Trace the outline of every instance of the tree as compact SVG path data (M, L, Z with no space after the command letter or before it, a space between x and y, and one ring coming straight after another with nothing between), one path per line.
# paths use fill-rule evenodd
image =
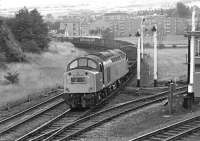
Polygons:
M177 16L182 18L189 17L191 15L191 11L190 11L189 7L185 6L182 2L178 2L176 5L176 12Z
M103 39L112 40L114 39L114 37L113 33L110 28L106 28L102 33L102 37Z
M45 19L50 22L52 22L54 19L53 15L49 13L49 14L46 15Z
M40 14L37 10L38 9L32 9L34 10L30 11L30 14L32 22L32 36L33 38L31 39L35 40L39 47L40 48L42 49L47 48L48 44L48 28L47 24L43 22L42 16Z
M17 40L21 42L24 39L30 39L32 36L31 28L32 24L31 17L30 17L28 9L25 6L24 8L20 10L16 13L15 17L12 22L13 26L12 24L12 30Z
M175 17L176 15L176 9L174 8L170 9L166 9L166 15L169 17Z
M25 7L24 8L20 10L15 14L15 18L8 20L8 23L12 30L17 40L22 43L24 51L32 51L37 50L38 52L38 48L42 50L43 50L48 47L48 41L49 43L48 36L48 28L46 23L44 23L44 22L41 15L40 14L37 10L38 9L34 9L30 11ZM31 43L31 47L37 49L30 49L29 44L30 43Z

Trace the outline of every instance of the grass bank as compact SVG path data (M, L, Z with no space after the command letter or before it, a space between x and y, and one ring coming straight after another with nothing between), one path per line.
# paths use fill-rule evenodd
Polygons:
M51 42L50 43L49 51L45 52L41 54L29 54L31 53L26 54L26 55L28 59L28 63L14 63L6 64L7 68L2 69L0 68L0 107L9 103L16 102L14 101L25 99L30 95L35 96L40 95L43 90L55 88L63 85L63 74L67 63L75 57L83 54L86 52L75 49L73 45L69 43ZM4 79L4 75L8 72L18 72L19 74L19 83L17 84L11 85L13 84L7 84L6 80Z

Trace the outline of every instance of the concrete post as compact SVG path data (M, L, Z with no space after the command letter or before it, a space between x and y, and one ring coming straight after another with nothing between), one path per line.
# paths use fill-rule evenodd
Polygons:
M153 33L154 47L154 87L158 86L157 85L157 27L155 24L154 27L152 29Z
M143 61L144 50L144 46L142 45L144 45L143 41L144 43L143 38L144 38L143 31L143 20L142 18L141 27L141 58Z
M138 39L137 52L137 87L140 87L140 60L141 62L140 58L141 60L140 53L140 42L141 44L140 39L140 35L138 31L136 34L136 36Z
M194 87L193 89L194 83L194 51L195 41L195 37L193 36L191 36L190 45L190 76L188 88L188 96L192 98L193 100L194 94ZM195 29L195 7L193 8L192 17L192 30L194 33Z

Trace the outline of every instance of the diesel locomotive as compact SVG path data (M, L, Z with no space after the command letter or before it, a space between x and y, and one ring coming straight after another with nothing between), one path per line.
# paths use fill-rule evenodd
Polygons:
M91 107L95 105L107 97L110 91L120 86L121 83L125 78L129 72L128 61L127 57L125 53L119 49L113 49L115 50L110 50L87 55L77 58L73 60L68 64L64 74L64 93L63 97L66 102L72 109L79 108L87 108Z

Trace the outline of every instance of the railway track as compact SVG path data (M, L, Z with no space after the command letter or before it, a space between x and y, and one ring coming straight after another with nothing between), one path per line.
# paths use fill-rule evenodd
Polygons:
M49 92L50 93L57 93L59 94L45 101L31 107L25 110L13 115L13 116L6 118L0 121L0 139L2 139L4 135L9 134L9 132L13 132L14 131L19 127L26 123L27 122L29 122L40 116L44 114L48 114L48 111L51 111L64 105L64 101L65 100L61 99L62 93L59 91L55 91L57 90Z
M130 140L131 141L176 141L174 140L182 141L186 141L184 140L191 141L198 141L199 139L199 133L195 134L200 130L200 115L196 116L194 116L192 117L168 126L154 131ZM185 136L186 138L186 139L184 138ZM191 138L189 137L192 136Z
M17 139L16 141L22 141L27 140L31 141L36 140L41 140L56 132L60 128L61 128L63 124L69 124L73 122L77 119L84 114L88 112L88 110L80 111L74 111L69 109L67 110L51 120L40 126L34 130Z
M38 118L38 117L42 117L45 118L45 115L48 119L48 115L52 115L51 112L53 113L53 110L55 113L57 108L58 109L64 107L65 104L63 99L59 98L63 95L62 94L61 92L59 95L52 98L34 106L12 116L1 121L0 122L0 139L2 139L2 135L6 134L8 137L10 131L17 131L24 130L18 127L23 126L27 124L27 122L29 123L33 122L34 125L34 120ZM40 127L50 125L54 121L62 118L59 117L64 117L67 113L69 116L70 110L68 109L64 109L68 111L60 113L59 114L59 115L53 117L53 119L43 125L42 126L40 122ZM20 134L18 134L13 138L21 136L28 131L22 131L22 133ZM101 104L111 97L112 97L113 94L110 95L110 96L100 103L99 102L99 106ZM90 112L87 112L78 118L83 117L89 113ZM111 93L116 93L117 90L115 90L115 91ZM126 84L130 78L125 82ZM35 128L38 127L38 123L36 127L35 125ZM65 117L69 118L70 117L65 116ZM74 115L74 114L70 114L72 115ZM62 120L65 121L67 120ZM56 100L57 98L57 102ZM78 117L77 115L76 117ZM71 122L70 120L69 122ZM51 133L53 133L52 131ZM5 139L4 137L3 139ZM17 129L19 130L16 130Z
M41 140L51 135L60 129L64 125L66 125L63 123L71 123L86 116L96 112L100 110L107 102L108 104L109 99L113 98L113 96L117 96L116 95L119 91L130 79L128 79L121 88L115 89L109 96L99 103L94 107L88 110L83 112L79 111L80 112L74 112L70 110L70 109L64 112L53 119L45 123L39 127L32 131L24 135L16 140L17 141L29 140L32 141L37 140Z
M123 114L142 108L149 105L163 100L167 98L168 91L166 91L152 96L148 96L144 98L140 98L136 100L134 100L119 104L118 105L95 113L82 118L75 121L69 124L65 125L61 128L57 129L54 133L50 135L45 139L43 138L44 141L55 140L60 141L65 140L69 140L91 129L117 117ZM176 93L177 95L186 93L186 87L180 87L182 88L178 88L179 92Z

